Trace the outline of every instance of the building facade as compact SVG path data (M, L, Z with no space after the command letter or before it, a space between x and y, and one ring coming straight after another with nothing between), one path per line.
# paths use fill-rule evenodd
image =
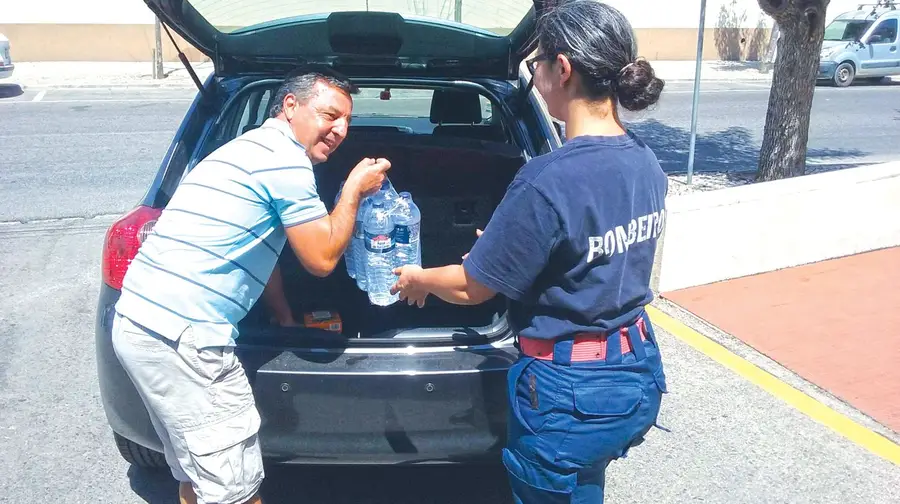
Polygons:
M78 3L64 0L7 1L0 13L0 31L10 39L15 61L150 61L155 47L154 17L142 0L86 0ZM332 10L391 10L453 19L458 16L462 22L495 30L510 29L532 0L298 0L289 4L279 0L193 0L193 4L219 26L244 26L288 11L295 15L320 11L325 4ZM652 60L694 60L696 53L700 8L700 0L607 0L628 17L637 33L640 55ZM756 0L707 0L703 59L707 60L758 61L765 53L773 21L760 10ZM858 2L832 0L828 10L829 19L844 11L855 9ZM203 61L203 55L176 36L176 40L192 61ZM166 60L177 61L176 52L163 31L163 53Z

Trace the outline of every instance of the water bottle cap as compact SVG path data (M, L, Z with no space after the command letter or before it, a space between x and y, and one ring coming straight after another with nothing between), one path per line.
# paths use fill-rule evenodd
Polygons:
M399 193L400 197L406 199L412 199L411 194L410 192L406 191Z

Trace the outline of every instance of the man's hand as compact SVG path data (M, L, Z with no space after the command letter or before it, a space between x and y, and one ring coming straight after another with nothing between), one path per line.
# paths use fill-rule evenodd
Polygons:
M414 304L421 308L424 304L425 300L429 293L424 288L421 282L421 275L423 271L421 267L414 265L408 265L394 269L393 272L399 278L390 291L392 295L399 293L400 300L406 300L411 307Z
M385 172L391 167L391 163L387 159L381 158L375 159L369 158L365 158L357 164L348 176L345 186L345 191L349 190L355 193L361 199L376 193L381 187L385 179Z
M480 229L476 229L476 237L480 237L483 233L484 232ZM468 257L469 253L467 253L463 255L462 258L464 260Z
M381 158L377 159L365 158L354 168L344 185L344 190L332 213L321 218L285 229L288 241L304 268L314 275L321 277L331 274L351 240L361 199L377 191L385 179L384 173L390 168L390 162Z

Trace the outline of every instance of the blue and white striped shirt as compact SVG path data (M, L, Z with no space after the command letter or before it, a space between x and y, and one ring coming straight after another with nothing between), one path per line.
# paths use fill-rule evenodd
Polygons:
M212 153L187 174L128 269L116 310L124 316L175 341L190 326L199 346L232 346L238 335L237 325L260 297L286 241L284 228L324 217L328 211L318 195L311 162L285 121L269 118L260 126L227 143Z

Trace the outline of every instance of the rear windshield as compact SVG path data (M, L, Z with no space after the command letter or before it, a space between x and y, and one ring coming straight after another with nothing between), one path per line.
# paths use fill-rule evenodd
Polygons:
M533 4L533 0L302 0L289 2L282 0L189 0L190 4L211 24L224 33L247 29L253 29L271 24L277 24L294 17L322 14L333 12L368 11L395 12L407 17L421 17L459 22L478 27L500 35L506 35L520 22Z

